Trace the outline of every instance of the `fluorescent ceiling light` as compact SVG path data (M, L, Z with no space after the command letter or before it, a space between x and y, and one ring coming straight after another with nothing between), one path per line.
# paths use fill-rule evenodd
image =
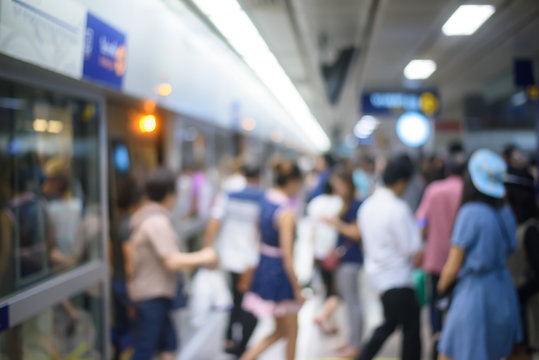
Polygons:
M192 0L200 10L213 24L261 80L289 114L294 119L313 145L320 151L327 151L330 147L330 141L327 135L318 122L288 76L281 66L248 16L242 9L236 0Z
M494 14L496 8L492 5L461 5L451 16L442 27L443 33L448 36L468 36L473 34L485 22Z
M371 136L378 126L380 122L375 117L368 115L364 115L358 122L355 126L353 131L355 136L360 139L365 139Z
M405 77L411 80L421 80L429 78L435 71L437 67L435 62L431 60L423 59L416 59L411 61L405 68L404 73Z

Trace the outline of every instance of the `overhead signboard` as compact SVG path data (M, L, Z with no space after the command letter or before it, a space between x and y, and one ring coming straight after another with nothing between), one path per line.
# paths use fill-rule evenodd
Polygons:
M78 3L70 0L50 0L46 1L34 0L1 0L0 5L0 52L44 68L75 78L80 78L82 71L83 56L82 52L85 32L86 14L85 8Z
M405 112L418 112L428 117L436 116L440 110L440 100L436 91L431 89L426 90L408 91L369 91L362 94L361 103L361 111L363 114L376 115L393 115L398 116Z
M90 13L87 16L84 56L83 78L103 84L121 91L123 79L126 69L126 38L125 34L104 22L99 19Z
M0 5L0 52L12 57L28 62L46 69L78 79L83 78L118 90L122 88L123 77L126 69L126 38L125 34L88 12L86 8L74 0L1 0Z

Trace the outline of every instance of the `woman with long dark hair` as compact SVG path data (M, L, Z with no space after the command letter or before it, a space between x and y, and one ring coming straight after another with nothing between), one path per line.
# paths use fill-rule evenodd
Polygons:
M442 333L439 345L439 360L494 360L509 356L515 343L521 341L522 337L518 300L506 262L516 246L516 221L510 208L504 204L505 188L503 182L506 166L501 157L491 151L482 149L475 152L470 159L463 192L463 204L458 213L452 237L450 255L442 272L438 287L439 292L443 293L456 281L452 303Z
M357 215L361 202L356 199L352 173L343 168L337 168L330 179L334 193L343 199L343 206L337 219L326 219L328 223L334 226L339 234L337 245L336 254L339 258L339 265L336 272L337 291L347 307L349 328L349 340L337 350L342 357L357 357L362 337L362 312L359 294L359 273L364 259L360 245L361 236L357 221Z
M275 179L275 187L267 192L261 202L260 225L261 243L260 260L252 282L250 291L244 295L243 308L259 317L272 316L275 320L276 327L274 332L245 353L240 359L245 360L254 360L269 347L281 338L285 338L287 342L286 351L286 359L291 360L295 358L298 323L297 314L304 300L298 280L293 267L293 247L295 236L295 213L293 207L293 199L300 191L302 184L302 174L297 164L287 161L277 162L274 167Z

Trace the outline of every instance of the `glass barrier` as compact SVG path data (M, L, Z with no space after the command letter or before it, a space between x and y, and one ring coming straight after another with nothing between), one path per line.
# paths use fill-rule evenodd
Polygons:
M58 304L25 321L21 324L4 332L0 333L0 360L22 359L49 360L74 359L87 359L98 360L103 358L103 325L103 302L98 288L96 287L70 299L62 301Z
M100 177L98 135L99 111L96 103L26 86L0 79L0 182L0 299L4 298L99 256L102 222L100 211Z

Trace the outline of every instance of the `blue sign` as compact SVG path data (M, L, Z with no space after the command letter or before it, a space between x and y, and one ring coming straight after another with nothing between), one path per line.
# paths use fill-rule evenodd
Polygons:
M361 101L362 113L372 115L399 115L405 112L419 112L426 116L433 116L439 113L440 109L440 100L435 90L420 90L418 91L375 91L363 93Z
M126 70L126 38L123 33L105 23L88 12L87 21L84 56L83 78L120 90L122 86L123 77Z
M9 329L9 308L6 304L5 306L0 306L0 333L8 329Z

